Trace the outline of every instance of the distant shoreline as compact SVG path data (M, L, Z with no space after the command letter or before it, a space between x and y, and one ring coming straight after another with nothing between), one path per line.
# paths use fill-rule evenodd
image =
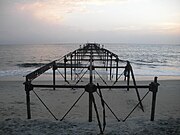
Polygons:
M8 46L15 45L81 45L86 43L90 43L88 42L73 42L75 43L71 42L60 42L58 43L0 43L0 45L10 45ZM98 43L106 45L113 44L123 45L121 44L125 45L123 44L127 45L125 44L132 45L170 45L168 44L173 45L180 45L180 43L143 43L141 42L137 43L129 42L131 43L125 42L108 42L110 43L106 42L98 42Z

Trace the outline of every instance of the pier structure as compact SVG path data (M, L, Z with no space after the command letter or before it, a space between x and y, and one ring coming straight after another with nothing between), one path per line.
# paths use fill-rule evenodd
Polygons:
M135 90L138 102L138 103L127 116L123 121L127 119L138 106L144 111L142 100L146 97L149 92L152 92L152 103L151 116L150 120L153 121L155 114L156 94L158 90L159 85L157 81L157 77L155 77L153 82L148 85L137 85L136 82L134 73L130 62L125 60L121 60L117 55L107 49L104 48L104 46L96 43L89 43L82 45L77 49L71 52L59 59L51 62L41 67L27 75L26 76L26 80L24 84L25 86L26 95L27 113L27 118L31 120L30 97L30 92L33 91L38 98L53 117L57 120L57 118L37 94L33 88L51 88L54 90L64 88L62 89L69 88L75 89L78 88L84 89L83 93L81 94L71 107L64 115L60 120L63 120L77 103L86 91L89 95L89 106L88 110L89 112L88 121L91 122L93 113L93 106L95 111L99 127L101 133L103 133L105 128L106 123L105 116L105 108L109 109L113 116L119 121L120 121L117 115L113 112L111 108L105 100L102 95L102 90L109 89L126 89L128 92L131 88ZM37 78L48 70L52 70L52 85L42 84L33 84L33 80ZM94 96L95 92L101 100L103 111L103 122L101 123L99 114L95 100ZM139 93L139 89L143 89L149 89L149 91L141 98ZM60 75L64 83L60 84L57 84L57 73ZM123 77L123 81L126 81L125 85L118 83ZM96 81L101 81L101 84ZM132 82L130 85L130 80ZM83 81L83 83L80 82Z

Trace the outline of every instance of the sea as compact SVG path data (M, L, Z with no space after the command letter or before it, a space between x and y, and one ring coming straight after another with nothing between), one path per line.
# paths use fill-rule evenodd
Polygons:
M169 76L180 77L180 44L135 44L129 43L131 44L125 43L103 43L104 47L105 48L118 55L121 60L126 60L130 61L136 76ZM1 81L3 77L22 77L26 75L40 67L45 64L58 59L62 57L68 53L77 49L84 44L72 43L66 43L62 44L36 44L32 45L23 44L0 45L0 73Z

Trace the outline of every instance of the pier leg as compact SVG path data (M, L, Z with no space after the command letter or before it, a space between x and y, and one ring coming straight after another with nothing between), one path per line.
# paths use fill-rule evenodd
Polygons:
M72 59L73 55L71 53L71 81L72 79Z
M54 85L53 90L55 90L55 72L56 68L54 64L53 67L53 87Z
M31 119L31 115L30 102L30 90L34 89L33 88L32 86L31 88L31 83L27 81L23 84L25 84L26 98L27 112L27 119ZM27 79L26 78L26 80L27 80Z
M127 77L126 75L127 79L127 91L129 91L130 77L130 72L131 66L128 60L126 67ZM126 73L125 72L125 74L126 74ZM126 79L126 78L125 77L125 79Z
M116 63L117 61L116 67L117 65L116 70L116 81L118 81L118 63L119 59L117 57L116 59Z
M76 53L75 51L74 61L74 65L77 66L78 65L76 61ZM74 69L75 73L76 71L76 66ZM75 78L76 78L76 77L75 76Z
M89 122L92 122L92 109L93 97L92 88L90 87L86 88L89 90L87 90L89 93ZM89 79L90 82L88 83L91 84L93 83L93 67L92 69L93 65L93 56L92 47L91 45L90 59L89 74L90 81Z
M127 91L129 91L130 78L130 70L128 70L127 81Z
M150 84L150 91L152 91L152 101L151 114L151 119L149 120L154 121L155 112L156 98L157 93L159 84L157 82L157 77L155 77L154 80L155 81Z
M31 115L30 104L30 91L26 91L26 97L27 111L27 119L31 119Z
M107 61L106 66L108 67L108 63L109 59L108 61L109 53L107 51L107 60L106 58ZM108 69L108 68L106 68L106 72Z
M67 81L66 72L66 64L67 60L65 56L64 61L64 77L65 81Z
M89 94L89 122L92 122L92 97L93 99L92 95L93 96L91 92Z
M110 67L110 81L112 78L112 53L111 55L110 58L111 56Z

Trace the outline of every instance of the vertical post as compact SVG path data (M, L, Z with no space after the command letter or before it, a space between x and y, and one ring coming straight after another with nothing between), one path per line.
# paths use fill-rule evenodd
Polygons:
M155 81L150 84L150 91L152 91L152 101L151 114L151 119L149 120L154 121L155 112L156 98L157 93L159 84L157 82L157 77L155 77L154 80Z
M72 59L73 55L72 54L70 55L71 59L71 81L72 79Z
M92 122L92 96L93 96L91 91L90 93L89 91L89 122Z
M80 52L81 56L80 59L80 63L82 61L83 53L81 48Z
M129 91L129 87L130 79L130 69L131 67L129 61L127 63L127 91Z
M76 50L75 53L74 60L74 64L75 66L74 71L76 71L77 62L76 61Z
M116 81L118 81L118 62L119 60L117 56L116 61Z
M79 63L78 55L79 53L77 49L76 54L76 65L80 64Z
M88 83L92 84L93 82L93 74L92 69L93 71L93 64L92 66L93 62L92 64L93 60L93 58L92 45L91 47L90 50L91 48L90 53L90 64L89 68L90 82ZM92 103L93 97L92 92L89 92L89 122L92 122Z
M105 67L105 57L106 59L105 54L105 50L103 48L102 52L103 58L103 63Z
M67 60L65 55L64 60L64 77L65 81L67 81L66 72L66 64Z
M26 82L23 84L25 84L26 98L27 112L27 119L31 119L31 115L30 104L30 90L34 89L31 87L31 81L30 83L26 77Z
M53 70L53 87L54 85L53 90L55 90L55 72L56 68L55 61L52 68Z
M104 58L105 56L105 62L104 66L106 66L107 58L107 50L105 50L105 51L104 54L105 52Z
M108 62L109 52L107 50L107 57L106 61L107 59L106 66L108 66ZM107 70L109 68L106 68L106 72Z
M30 104L30 91L28 89L26 92L26 97L27 111L27 119L31 119L31 115Z
M109 56L111 57L110 64L110 79L111 81L112 73L112 54Z

